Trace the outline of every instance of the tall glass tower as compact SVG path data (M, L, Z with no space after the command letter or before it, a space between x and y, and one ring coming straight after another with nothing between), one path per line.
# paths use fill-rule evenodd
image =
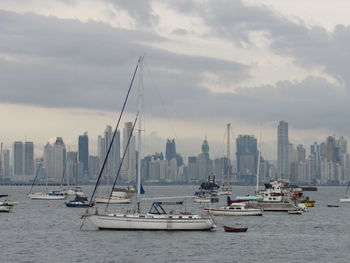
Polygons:
M278 154L277 164L278 166L278 178L290 178L289 157L288 146L289 142L288 135L288 123L284 121L280 121L278 127L278 150L277 148Z

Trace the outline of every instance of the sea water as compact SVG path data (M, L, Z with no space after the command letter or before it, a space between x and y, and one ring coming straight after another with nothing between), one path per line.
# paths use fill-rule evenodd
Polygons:
M318 192L305 192L311 199L316 200L316 206L301 215L291 215L287 213L277 212L264 213L262 217L215 217L217 227L214 231L198 232L132 231L98 231L87 219L82 231L80 227L82 221L79 216L86 210L81 208L67 208L62 200L31 200L26 197L30 187L20 186L0 186L0 194L9 194L8 199L19 201L18 205L14 206L11 213L0 213L1 254L0 262L43 262L47 263L66 262L251 262L348 262L350 250L350 204L338 203L345 191L345 187L318 187ZM167 196L184 196L193 195L198 186L171 185L173 186L144 186L146 193L143 197ZM233 196L254 193L254 187L233 186ZM223 225L242 227L248 227L247 233L236 233L224 232ZM201 213L203 206L187 199L186 209L192 212ZM110 205L109 211L125 210L131 208L127 205ZM144 201L143 208L146 213L152 201ZM82 187L87 194L91 194L93 186ZM219 204L212 204L212 206L224 205L226 196L222 196ZM340 208L329 208L326 204L339 204ZM103 211L105 205L99 205L98 209ZM45 188L37 187L36 191L41 191ZM90 208L93 213L95 208Z

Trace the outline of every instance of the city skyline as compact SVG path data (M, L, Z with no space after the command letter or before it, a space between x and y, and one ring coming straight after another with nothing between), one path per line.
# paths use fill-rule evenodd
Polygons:
M315 141L312 145L294 144L290 142L289 123L285 121L280 121L276 130L278 156L276 160L268 160L258 146L257 138L253 135L241 134L236 137L235 143L230 143L230 147L223 151L220 156L212 155L210 143L205 136L202 142L201 146L197 145L197 153L190 156L184 156L177 150L175 138L169 138L163 142L161 149L155 152L143 151L141 158L141 172L145 181L151 183L193 183L204 181L211 175L216 175L218 180L231 177L231 182L246 184L254 184L259 175L260 184L276 178L288 179L293 183L298 183L331 185L346 184L350 179L350 155L347 150L347 139L343 136L337 137L331 134L321 141ZM122 131L122 138L120 130L116 131L112 147L111 142L114 132L110 125L106 126L102 135L98 135L98 155L93 155L89 150L90 140L87 132L77 136L78 151L67 150L63 137L56 137L55 142L51 144L48 141L43 150L43 156L35 160L36 170L41 166L43 180L56 183L63 180L72 183L76 180L86 183L96 180L104 161L107 152L110 148L109 156L102 177L104 181L111 182L116 175L121 161L121 156L125 153L125 158L120 171L120 182L127 183L136 183L137 169L137 152L135 135L131 134L132 122L125 122ZM27 141L14 141L12 150L13 158L10 158L11 151L4 148L1 168L2 179L18 182L31 180L34 173L34 143ZM234 150L236 158L231 158L228 166L227 153ZM225 138L225 142L233 141ZM227 124L228 130L231 124ZM236 144L236 150L232 146Z

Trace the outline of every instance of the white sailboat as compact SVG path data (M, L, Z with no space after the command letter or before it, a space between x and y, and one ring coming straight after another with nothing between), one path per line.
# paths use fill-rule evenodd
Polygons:
M32 190L38 175L42 165L40 164L37 170L36 175L34 179L30 190L28 196L31 200L62 200L66 199L66 195L63 194L59 191L48 191L45 193L42 192L32 193ZM46 189L48 185L48 178L46 175Z
M226 171L227 177L227 185L224 184L224 179L225 171L222 175L222 185L218 193L220 195L231 195L232 193L232 188L230 185L230 146L230 133L231 127L229 122L227 125L227 167Z
M165 230L169 231L190 230L194 231L203 230L210 230L215 227L214 220L210 217L198 215L187 214L169 214L165 212L160 203L156 204L157 208L155 212L141 213L140 208L141 180L141 169L140 165L141 151L141 118L140 118L136 117L129 139L130 140L136 123L136 119L138 118L138 173L137 180L138 184L137 191L137 208L134 213L105 213L85 214L84 217L88 217L95 226L99 229L122 230ZM141 68L139 72L140 79L140 83L138 95L138 112L140 112L142 100L143 87L142 84L142 73L143 57L140 57L137 64L134 74L134 77L139 67ZM125 102L124 104L121 112L123 112L125 106ZM129 90L131 88L134 78L133 78ZM113 136L111 144L113 143L114 136Z

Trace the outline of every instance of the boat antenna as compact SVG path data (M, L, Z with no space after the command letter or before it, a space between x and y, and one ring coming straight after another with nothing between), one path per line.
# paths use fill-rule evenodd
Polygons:
M105 156L103 164L99 173L99 175L96 183L91 197L89 202L89 206L87 207L86 214L88 213L89 207L90 207L100 181L110 152L120 123L123 114L128 100L131 89L140 63L142 61L142 57L139 57L138 62L135 68L126 96L115 128L108 150ZM84 219L80 227L80 231L81 230L85 222L86 218L85 216Z
M127 144L124 151L121 162L120 162L117 174L112 187L112 191L110 191L110 193L105 209L106 212L108 207L112 196L113 190L114 189L118 178L120 174L121 168L125 158L133 133L135 127L139 114L138 112L137 114L133 124L132 129L128 138Z

